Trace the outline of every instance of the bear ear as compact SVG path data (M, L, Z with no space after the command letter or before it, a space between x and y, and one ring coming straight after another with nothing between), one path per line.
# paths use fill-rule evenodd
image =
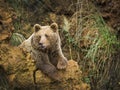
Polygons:
M34 27L34 31L37 32L41 29L41 26L39 24L35 24Z
M58 26L57 23L52 23L50 26L53 31L56 32L58 30Z

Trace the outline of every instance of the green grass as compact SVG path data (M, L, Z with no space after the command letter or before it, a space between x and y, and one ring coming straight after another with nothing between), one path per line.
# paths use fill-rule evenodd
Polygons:
M110 70L109 72L110 65L113 60L112 59L112 55L116 52L116 48L119 49L120 43L118 41L114 32L111 32L111 28L105 23L103 19L99 14L96 14L92 16L92 18L95 22L93 24L91 28L99 30L98 31L98 36L97 34L92 43L93 44L91 44L89 49L87 49L87 52L85 56L85 60L88 61L89 61L89 72L88 70L89 74L88 77L90 78L92 83L94 82L91 80L97 80L93 83L99 86L96 86L97 88L104 84L108 82L109 81L105 81L106 78L110 76L109 75Z

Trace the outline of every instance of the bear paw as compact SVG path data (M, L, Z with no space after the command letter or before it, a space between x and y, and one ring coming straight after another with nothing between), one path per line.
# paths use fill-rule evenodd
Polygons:
M65 69L67 66L67 59L65 57L58 60L57 68L60 69Z

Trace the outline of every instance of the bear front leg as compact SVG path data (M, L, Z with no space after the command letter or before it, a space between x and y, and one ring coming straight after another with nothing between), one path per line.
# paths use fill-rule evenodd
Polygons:
M67 66L67 58L62 55L60 55L57 51L57 54L56 52L54 56L54 53L53 56L51 55L50 54L51 58L50 56L50 62L58 69L65 69Z
M67 59L63 54L61 47L59 45L59 50L56 52L57 56L56 54L58 62L57 64L57 68L60 69L66 69L67 65L68 65L67 60Z
M68 58L59 56L58 58L58 62L57 67L59 69L65 69L67 66L67 59Z
M53 79L57 81L61 81L61 77L58 73L58 70L55 68L56 67L49 63L45 64L42 64L38 66L38 69L42 71L42 72L52 79Z
M54 65L49 61L49 58L47 54L43 53L41 53L41 57L38 57L38 60L36 62L36 68L37 68L43 72L43 73L47 75L51 78L57 81L61 81L61 77L58 73L58 71Z

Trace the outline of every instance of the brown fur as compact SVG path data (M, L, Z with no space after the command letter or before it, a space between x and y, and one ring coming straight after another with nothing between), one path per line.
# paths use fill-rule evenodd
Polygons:
M60 75L58 74L58 70L56 69L65 69L67 65L67 60L64 56L61 49L61 43L58 31L58 27L56 23L53 23L49 26L40 26L39 24L35 24L34 27L34 29L35 31L31 40L32 51L31 54L32 58L36 61L36 69L38 69L42 71L42 72L46 74L53 79L60 81L61 79Z

